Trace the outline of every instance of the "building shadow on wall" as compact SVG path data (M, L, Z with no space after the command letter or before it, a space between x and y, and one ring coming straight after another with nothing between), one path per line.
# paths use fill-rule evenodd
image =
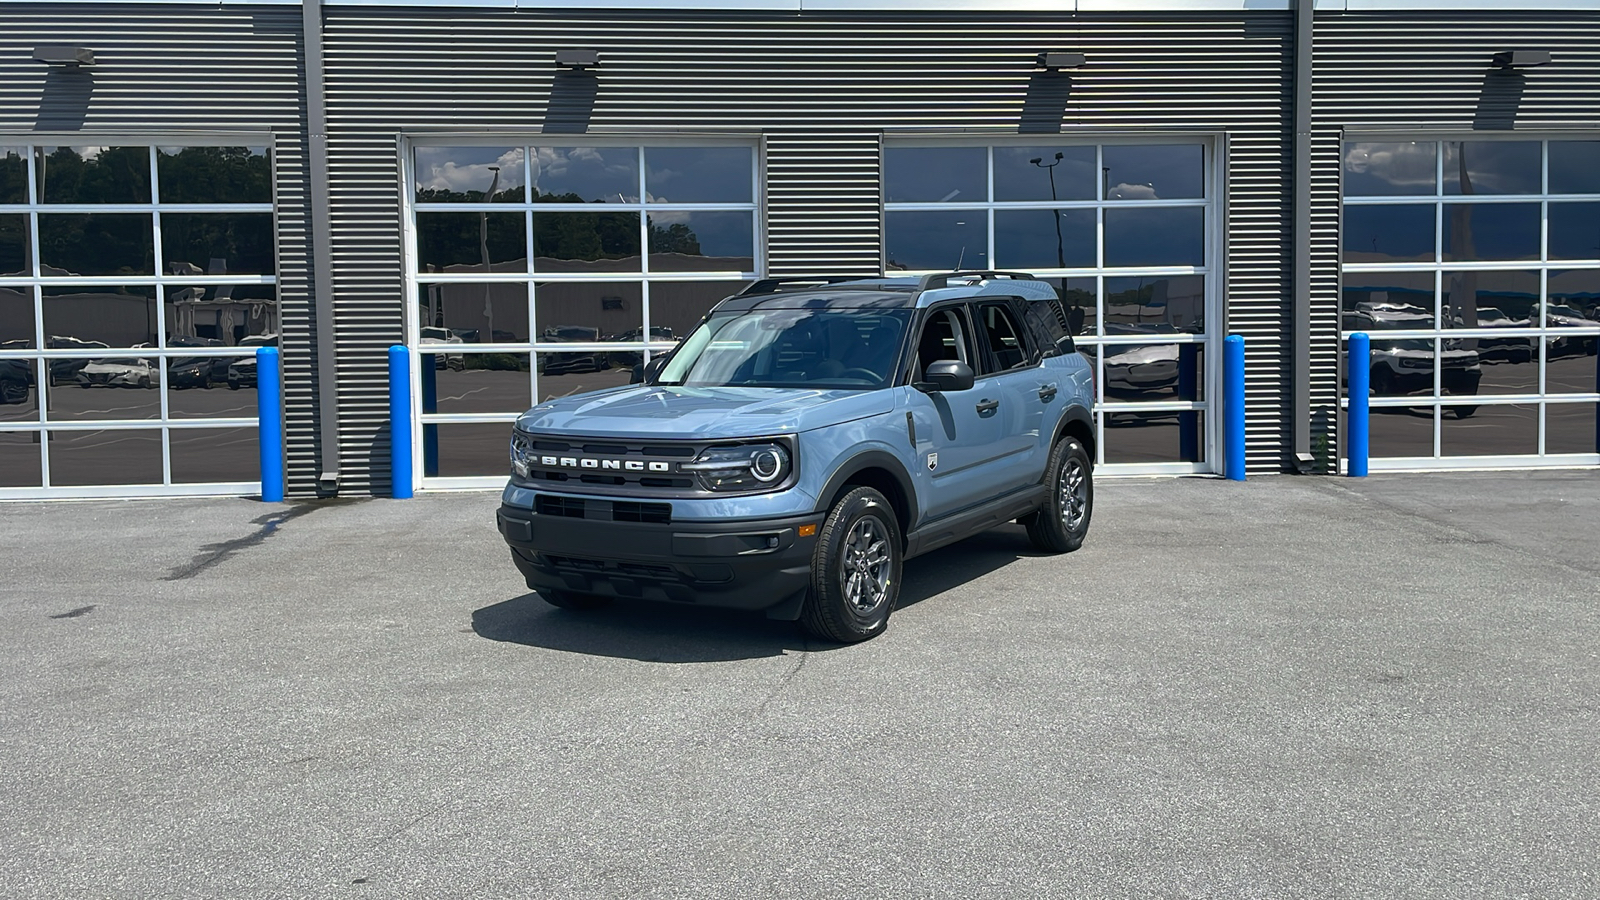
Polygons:
M1486 75L1480 90L1472 126L1473 130L1513 130L1526 86L1526 78L1521 72L1498 70L1492 70Z
M47 74L39 107L34 125L35 131L79 131L84 124L94 88L93 73L84 69L51 68Z
M566 134L585 134L589 127L597 94L598 82L595 75L586 71L558 71L554 77L543 127L543 133Z
M1020 116L1018 131L1022 134L1058 134L1061 129L1072 88L1072 78L1066 72L1034 72L1029 80Z

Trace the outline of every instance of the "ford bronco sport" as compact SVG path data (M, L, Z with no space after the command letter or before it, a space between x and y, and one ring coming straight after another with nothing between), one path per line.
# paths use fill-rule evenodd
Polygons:
M622 596L760 610L775 618L797 620L816 637L842 642L862 641L883 631L898 599L903 561L1010 520L1020 521L1036 548L1051 552L1075 551L1085 539L1092 511L1092 367L1074 348L1056 291L1028 275L998 272L952 272L918 278L763 280L718 304L677 348L643 368L643 383L542 402L517 419L510 444L512 470L497 522L528 585L554 606L585 610Z

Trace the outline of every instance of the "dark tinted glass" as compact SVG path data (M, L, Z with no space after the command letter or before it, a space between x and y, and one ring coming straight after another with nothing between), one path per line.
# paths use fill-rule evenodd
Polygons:
M29 219L26 214L0 214L0 276L24 276L31 275L31 240L28 229Z
M1105 333L1110 334L1164 334L1199 333L1204 330L1204 276L1147 277L1125 276L1105 278Z
M258 435L255 427L234 428L172 428L168 433L171 479L173 483L260 482Z
M739 292L745 284L735 281L711 282L657 282L650 285L650 341L672 343L687 336L716 303Z
M1540 273L1536 271L1446 271L1442 277L1443 311L1442 327L1491 327L1498 328L1537 327L1537 312L1540 293Z
M753 203L753 181L754 153L751 147L646 147L644 152L647 170L646 187L649 202L704 203Z
M1443 217L1443 259L1447 261L1539 259L1540 249L1540 206L1535 203L1523 204L1453 204L1445 206Z
M160 417L160 367L157 358L130 355L137 352L124 350L122 356L52 359L47 361L48 375L45 393L49 418L55 421L153 419Z
M1152 145L1104 146L1102 153L1102 178L1106 200L1182 199L1204 197L1204 164L1203 147L1198 144Z
M417 202L483 202L487 196L491 202L525 202L524 179L524 151L521 147L486 146L482 147L417 147L414 154Z
M1416 396L1431 397L1435 394L1436 340L1420 338L1391 338L1379 334L1370 343L1371 352L1370 385L1372 393L1381 397ZM1460 387L1460 379L1465 377L1475 356L1459 350L1449 352L1447 363L1450 385Z
M1370 331L1376 328L1393 327L1389 320L1424 315L1430 318L1425 325L1404 327L1431 327L1435 304L1435 280L1433 272L1345 272L1342 278L1342 327L1348 331Z
M113 485L118 484L160 484L162 480L162 449L161 432L156 429L121 430L96 429L92 430L58 430L51 433L48 443L51 484L57 486Z
M24 287L0 287L0 349L11 350L34 348L35 340L33 289Z
M1063 279L1047 279L1048 283L1056 287L1059 295L1068 333L1075 336L1096 334L1099 320L1096 279L1089 277Z
M526 271L526 226L524 214L492 212L438 213L420 212L416 214L419 264L422 272Z
M649 215L649 267L652 272L688 271L724 271L745 272L754 270L754 221L752 212L655 212Z
M1443 185L1445 195L1490 194L1541 194L1541 144L1536 141L1504 141L1458 142L1444 142Z
M1102 378L1102 399L1107 402L1120 402L1198 400L1203 396L1203 355L1199 344L1106 344L1099 348L1103 359Z
M1549 259L1600 259L1600 203L1561 203L1553 202L1548 205L1549 225L1548 239Z
M275 345L278 326L276 287L271 285L203 285L181 286L167 285L164 312L168 347L249 345L250 353L258 346Z
M533 269L537 272L641 271L639 213L551 213L535 212L533 220L535 257Z
M275 274L272 215L265 213L168 213L161 216L164 269L170 275Z
M425 367L421 393L422 411L449 414L474 413L521 413L531 406L530 356L526 353L463 353L444 356L445 366ZM424 360L439 358L423 355Z
M1095 200L1097 188L1096 148L1092 146L1066 146L993 147L994 173L994 201Z
M1549 141L1549 189L1551 193L1600 193L1600 141Z
M152 216L145 214L40 214L39 221L41 263L47 276L76 275L95 276L118 275L154 275Z
M272 172L266 147L162 147L157 149L157 160L160 202L165 203L270 203L272 199Z
M1091 268L1095 265L1096 249L1096 211L1091 209L1050 210L1046 209L998 210L994 213L996 258L995 266L1028 270L1054 268Z
M533 196L536 201L566 203L639 203L638 147L536 147L533 151Z
M253 378L247 383L236 376L230 383L229 367L240 359L249 359L253 364L253 356L207 356L171 357L166 360L168 415L173 418L223 418L254 419L258 414L256 384Z
M36 173L41 201L48 203L131 203L150 202L150 147L41 147L36 149Z
M1204 457L1204 414L1198 411L1124 412L1104 412L1104 453L1106 463L1150 463L1201 462Z
M1545 453L1550 454L1583 453L1587 454L1600 452L1600 434L1597 430L1597 410L1600 406L1594 403L1577 403L1573 404L1547 404L1545 408Z
M1369 420L1369 452L1372 457L1398 458L1432 457L1434 453L1434 415L1432 406L1404 407L1373 406Z
M1435 207L1431 205L1389 205L1373 206L1345 205L1342 226L1343 262L1351 263L1433 261L1435 253Z
M1476 350L1481 373L1478 395L1539 393L1539 357L1538 339L1526 337L1462 338L1454 343L1467 350Z
M632 379L632 367L611 366L607 360L592 360L581 354L538 351L535 357L548 357L535 363L546 367L538 379L538 392L539 402L551 399L628 385Z
M1447 457L1498 455L1531 455L1537 453L1538 409L1536 405L1495 405L1442 407L1440 454Z
M1591 336L1586 339L1559 337L1546 342L1546 392L1550 394L1591 393L1600 392L1600 356L1590 355L1587 348L1594 341L1600 339ZM1582 352L1561 352L1567 348L1560 345L1566 341L1585 344Z
M1552 309L1559 308L1575 311L1578 315L1568 317L1575 319L1590 319L1600 326L1600 270L1594 269L1578 270L1551 270L1548 274L1547 290L1549 303Z
M154 288L150 286L132 286L62 287L48 286L43 289L44 329L48 346L53 349L75 349L89 342L85 349L97 347L124 348L155 344L158 337Z
M0 432L0 487L42 487L41 447L40 434L36 432Z
M1437 145L1433 142L1399 142L1395 143L1345 143L1343 150L1342 173L1343 191L1346 196L1412 195L1430 195L1435 194Z
M1205 209L1198 207L1186 208L1107 208L1104 213L1105 247L1105 265L1109 267L1122 266L1199 266L1205 264Z
M509 445L512 423L508 421L503 423L445 424L427 426L435 431L436 437L431 440L425 435L426 452L436 456L425 464L427 474L443 477L502 476L509 474Z
M19 204L27 202L26 162L26 148L13 146L0 146L0 204Z
M418 288L420 333L423 347L432 344L524 343L529 339L528 315L528 288L526 283L422 283Z
M593 282L540 282L535 285L536 320L540 326L536 341L562 343L606 341L638 342L643 340L643 288L638 282L597 283ZM652 285L653 297L668 284ZM682 333L669 335L658 331L658 339L669 339ZM574 356L563 362L578 365L581 361ZM547 354L544 358L547 362L553 357Z
M38 397L34 387L39 381L37 359L0 358L0 423L33 422L38 421Z
M885 199L889 203L904 202L983 202L987 200L987 153L984 147L902 147L885 149L884 156Z
M885 242L888 271L909 270L971 268L987 268L990 264L987 254L988 237L987 214L981 210L962 211L890 212L885 213Z

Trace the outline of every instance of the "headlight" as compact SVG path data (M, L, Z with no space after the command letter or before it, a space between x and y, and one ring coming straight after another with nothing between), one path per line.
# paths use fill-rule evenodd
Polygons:
M528 436L514 429L510 442L510 459L513 472L519 477L528 478L530 473L529 462L530 442Z
M723 492L760 490L765 487L777 485L786 479L792 471L792 459L789 450L780 443L762 443L746 445L714 447L702 452L693 462L682 464L682 470L696 475L706 490Z

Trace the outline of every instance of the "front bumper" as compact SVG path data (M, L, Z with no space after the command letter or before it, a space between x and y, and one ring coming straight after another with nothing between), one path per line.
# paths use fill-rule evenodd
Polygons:
M754 610L789 618L798 613L798 600L809 587L812 555L817 536L800 537L801 525L820 525L820 514L724 522L686 521L662 524L542 515L521 507L502 505L496 516L498 526L530 588Z

